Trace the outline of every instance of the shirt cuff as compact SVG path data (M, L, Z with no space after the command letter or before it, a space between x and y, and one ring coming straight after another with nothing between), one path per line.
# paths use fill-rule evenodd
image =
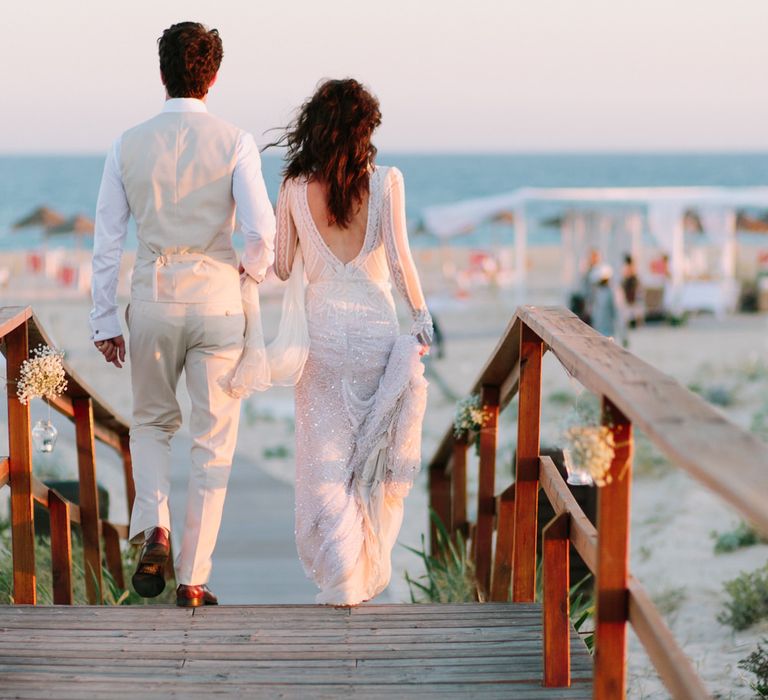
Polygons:
M103 316L97 320L90 319L92 333L91 338L94 342L114 338L122 335L122 329L119 321L117 312Z
M260 255L254 259L246 252L242 258L241 263L247 274L258 283L262 282L265 278L268 269L273 262L274 256L268 255Z

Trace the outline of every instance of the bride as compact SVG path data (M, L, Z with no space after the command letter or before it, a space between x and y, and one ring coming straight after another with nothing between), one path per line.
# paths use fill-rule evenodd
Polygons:
M296 425L296 543L303 568L319 587L318 604L354 605L376 596L388 585L391 575L391 551L402 523L403 503L420 463L421 425L427 399L421 359L432 339L432 325L407 240L403 177L396 168L376 166L372 134L382 121L378 101L358 81L347 79L322 82L278 143L287 146L286 167L277 205L276 274L295 288L300 285L308 338L308 353L295 389ZM413 319L409 336L400 336L391 287L392 281L408 303Z

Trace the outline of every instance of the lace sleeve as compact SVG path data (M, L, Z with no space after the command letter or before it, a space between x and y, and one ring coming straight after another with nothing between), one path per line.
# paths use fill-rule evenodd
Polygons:
M291 187L290 182L286 180L281 186L277 203L277 226L275 252L275 273L282 280L287 280L291 272L298 242L297 231L290 209L290 199Z
M404 183L402 173L395 167L388 170L384 191L382 227L384 244L391 275L398 290L410 307L413 319L411 334L417 337L421 343L427 345L431 344L433 336L432 318L427 308L417 271L410 250L406 225Z

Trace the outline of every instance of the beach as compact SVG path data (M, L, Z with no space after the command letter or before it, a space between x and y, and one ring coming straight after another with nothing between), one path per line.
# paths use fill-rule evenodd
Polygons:
M631 569L634 575L643 583L707 685L721 697L750 698L748 685L736 665L768 631L765 622L738 634L715 621L724 601L723 582L766 563L768 546L763 544L715 556L712 533L733 530L740 519L719 499L680 470L665 463L642 439L638 441L632 495ZM238 450L219 548L221 567L214 566L213 587L237 603L313 602L313 586L303 578L292 544L293 412L291 391L277 388L250 398L243 403ZM630 332L630 351L682 383L729 396L722 409L727 417L748 430L766 403L768 384L768 315L744 314L717 319L709 315L694 316L683 326L649 325ZM460 298L438 292L440 263L433 250L416 253L432 306L445 337L445 357L428 359L430 394L423 436L423 454L426 461L452 420L456 400L465 396L521 300L516 288L482 287ZM89 341L87 296L74 292L64 295L43 287L20 283L4 289L0 304L30 304L54 343L65 351L68 360L120 414L130 416L129 366L119 370L103 362ZM410 600L404 574L421 575L420 561L402 545L419 548L427 525L426 475L422 472L408 499L404 524L393 557L395 574L381 601L402 602ZM563 420L581 391L553 357L547 354L544 365L542 417L542 445L558 444ZM556 275L557 255L533 249L527 304L562 303ZM36 460L35 468L42 476L75 477L77 465L73 431L63 417L53 417L61 435L54 453ZM632 698L667 697L636 639L631 640L629 685ZM98 479L110 490L112 521L127 522L120 465L109 449L98 448ZM496 492L510 483L516 419L514 403L501 415ZM172 508L177 519L184 501L186 428L181 428L175 449ZM279 315L280 285L272 279L263 287L263 313L267 337L275 331ZM267 571L256 562L263 538L282 550L265 554ZM474 511L476 457L470 456L470 519ZM189 402L182 381L179 394L183 415L188 415ZM35 405L32 420L45 415L45 409ZM123 309L127 292L125 280L120 288ZM233 564L240 557L242 568Z

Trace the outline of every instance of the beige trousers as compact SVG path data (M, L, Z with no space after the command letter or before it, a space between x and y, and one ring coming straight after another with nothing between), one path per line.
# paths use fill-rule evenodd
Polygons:
M146 529L161 526L170 531L169 497L170 485L170 440L183 422L176 395L177 385L183 370L192 406L189 426L192 440L188 494L184 529L175 563L177 583L191 585L206 584L210 575L212 556L218 534L236 440L241 402L226 395L217 382L236 364L242 350L245 321L241 302L195 303L140 301L133 300L128 311L129 344L134 404L130 439L136 495L130 522L130 539L141 543Z

